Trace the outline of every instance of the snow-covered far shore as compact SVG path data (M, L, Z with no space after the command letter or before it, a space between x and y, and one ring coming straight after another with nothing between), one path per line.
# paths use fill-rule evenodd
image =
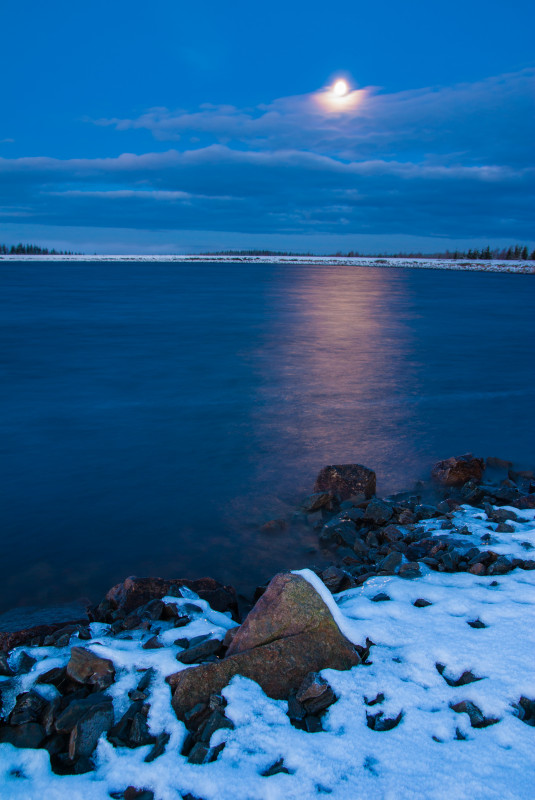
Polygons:
M225 263L286 264L307 266L314 265L332 265L343 266L449 270L517 273L524 274L535 274L535 262L478 260L474 261L421 258L318 256L288 256L224 255L180 254L178 255L41 255L37 256L25 255L0 255L0 262L125 262L200 263Z
M516 570L502 575L436 572L422 565L422 577L409 581L397 575L381 575L333 596L315 574L305 569L300 574L318 591L346 636L358 646L373 641L368 662L346 671L322 670L336 697L314 733L291 725L288 702L268 698L258 684L237 674L223 691L224 719L208 741L218 756L210 763L193 763L182 752L188 733L173 711L166 676L186 666L176 661L191 638L222 637L236 624L190 592L162 599L192 619L179 633L172 622L158 621L159 650L145 647L155 632L147 626L117 634L110 625L92 622L88 641L75 634L62 646L14 648L9 659L15 672L25 654L36 661L14 679L0 678L5 712L10 711L19 692L36 691L48 702L61 697L52 684L35 681L44 673L65 668L74 644L114 663L115 681L108 689L108 710L118 721L133 701L147 710L148 733L162 746L155 756L153 744L117 746L101 735L94 757L94 771L76 775L54 775L47 751L0 745L0 795L7 800L105 800L122 797L130 784L157 800L179 800L186 797L207 800L297 800L328 795L334 800L357 800L368 797L384 800L508 800L520 800L532 794L535 763L535 676L532 665L535 648L535 571ZM497 554L535 549L535 510L514 510L516 518L504 532L478 509L463 505L453 516L471 546L490 536ZM426 535L448 537L438 519L425 520ZM143 694L138 690L145 674Z

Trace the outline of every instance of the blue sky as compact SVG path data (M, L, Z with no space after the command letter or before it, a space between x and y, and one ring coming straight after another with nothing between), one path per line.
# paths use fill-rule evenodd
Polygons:
M532 2L429 1L365 3L270 2L152 2L37 3L20 0L0 10L2 95L0 122L0 241L30 241L93 252L174 252L233 247L265 247L319 252L418 249L430 252L448 247L525 242L534 246L533 210L535 206L535 58L533 44L535 8ZM340 75L349 82L350 95L333 105L329 86Z

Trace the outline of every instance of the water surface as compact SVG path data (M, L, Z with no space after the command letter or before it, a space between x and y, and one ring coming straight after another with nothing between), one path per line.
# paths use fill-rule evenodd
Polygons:
M535 451L534 400L535 282L531 276L326 266L135 263L36 263L1 264L0 370L3 389L0 404L2 559L0 607L70 602L84 596L94 599L128 574L195 577L208 574L247 589L282 568L304 566L319 559L314 533L295 529L277 535L258 530L269 519L288 516L300 496L310 490L317 472L325 463L361 462L376 469L380 492L399 489L426 473L435 459L470 450L483 455L496 454L530 466Z

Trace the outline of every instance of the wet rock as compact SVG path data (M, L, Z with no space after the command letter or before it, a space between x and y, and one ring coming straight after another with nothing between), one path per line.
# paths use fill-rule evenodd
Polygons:
M71 647L71 656L66 668L66 672L68 677L80 684L84 684L93 687L98 691L106 688L114 682L115 676L115 670L111 660L99 657L89 649L80 647Z
M422 598L418 598L413 604L415 607L419 608L423 608L432 605L432 603L431 602L427 600Z
M426 504L420 504L415 507L414 512L417 522L424 520L431 519L435 517L440 516L440 512L434 506Z
M475 629L482 629L488 627L488 626L479 619L475 619L477 620L470 621L469 620L467 624L471 627Z
M338 699L327 681L317 673L311 672L305 678L296 694L296 699L305 709L307 713L314 715L318 714L324 711Z
M500 522L496 527L496 531L500 533L513 533L516 531L515 530L514 526L504 522Z
M97 705L90 707L83 717L82 716L74 726L71 732L69 742L69 758L73 761L83 757L89 757L93 752L101 735L109 730L113 724L113 709L110 703L107 705Z
M327 544L333 542L339 545L353 546L356 539L356 530L355 525L351 520L335 518L324 525L320 533L320 543Z
M365 511L365 519L370 521L377 525L382 525L392 518L393 514L393 509L390 504L377 498L373 498L367 505Z
M479 482L483 476L484 466L484 459L474 457L472 454L466 454L458 457L453 457L437 462L431 470L431 475L434 480L443 485L450 486L462 485L471 480Z
M302 501L300 508L303 513L309 514L326 507L330 507L332 499L332 495L331 492L316 492L308 496Z
M389 595L383 592L381 592L372 597L371 600L373 602L383 602L390 601L392 600Z
M467 713L470 720L471 727L476 728L484 728L499 722L499 718L485 717L480 709L473 703L469 701L463 701L455 704L450 704L450 708L457 713Z
M319 473L314 486L314 492L329 492L338 495L341 500L346 500L356 495L364 494L365 498L370 498L375 494L376 486L376 476L374 471L358 464L346 464L344 465L333 465L324 467Z
M421 577L421 572L419 566L417 562L408 562L400 566L398 573L399 577L411 580L416 578Z
M5 726L0 725L0 743L6 743L11 744L19 748L30 748L32 749L39 748L45 739L45 732L43 727L39 724L35 722L29 722L23 724L12 726L5 725Z
M180 720L186 712L200 702L205 702L210 695L221 690L236 673L257 681L269 697L284 699L297 690L308 673L326 668L347 669L360 663L360 658L354 647L342 634L320 595L300 574L280 573L273 578L267 589L236 633L223 660L178 672L168 678L173 690L173 706Z

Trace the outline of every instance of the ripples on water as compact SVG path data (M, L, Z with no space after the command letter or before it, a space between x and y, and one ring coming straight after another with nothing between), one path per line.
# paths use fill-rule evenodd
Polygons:
M3 562L0 606L63 602L86 596L96 599L104 590L127 575L199 576L209 574L248 589L281 568L303 566L317 560L315 535L301 531L267 535L257 530L265 520L288 515L324 464L357 461L377 470L379 491L393 491L426 474L433 460L469 450L485 455L496 454L528 465L533 459L535 284L531 276L324 266L60 263L2 263L1 365L2 381L1 418Z

